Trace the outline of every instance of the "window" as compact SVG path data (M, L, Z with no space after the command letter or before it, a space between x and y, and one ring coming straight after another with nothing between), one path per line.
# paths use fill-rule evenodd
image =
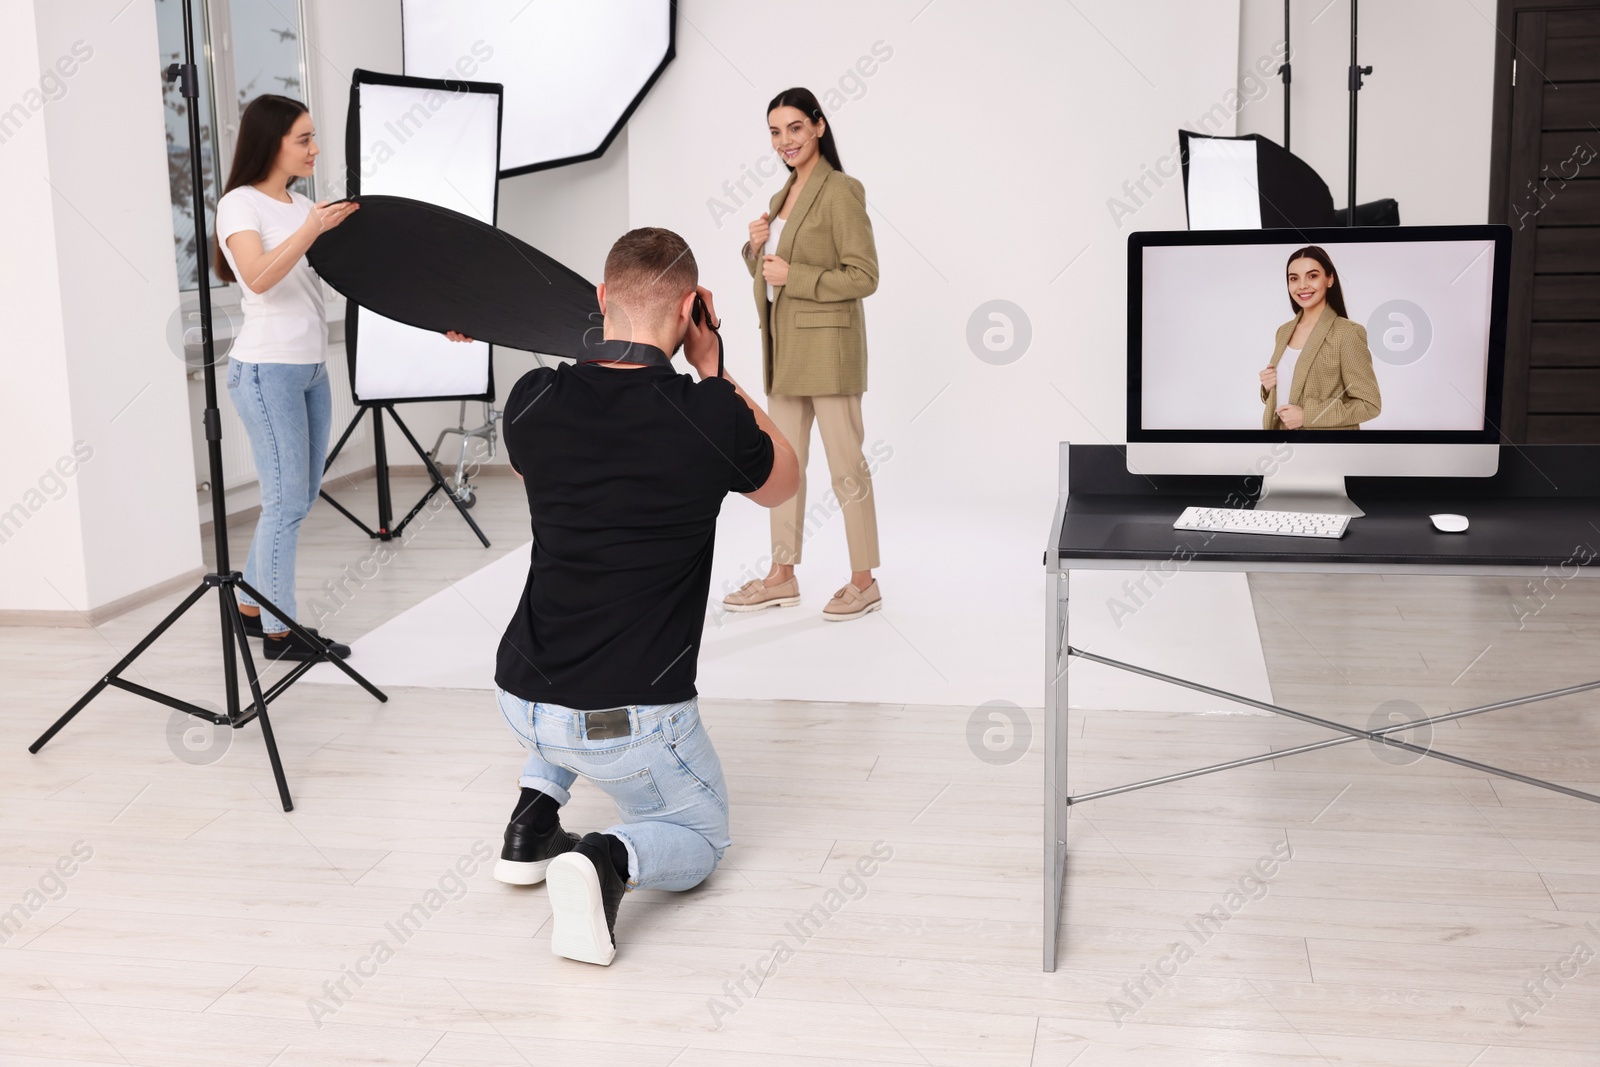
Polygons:
M230 164L240 114L250 99L268 92L308 101L302 12L296 0L193 0L194 48L200 83L198 103L201 132L201 155L208 234L212 232L217 192ZM168 163L173 219L174 248L181 291L191 292L198 289L187 105L175 82L163 82ZM183 61L183 0L156 0L161 68ZM314 188L299 180L291 187L315 200ZM210 280L213 289L226 289L213 275Z

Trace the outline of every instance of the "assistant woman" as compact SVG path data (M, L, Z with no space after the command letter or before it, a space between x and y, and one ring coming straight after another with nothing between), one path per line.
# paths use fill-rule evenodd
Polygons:
M1342 285L1327 253L1318 246L1307 246L1291 253L1286 267L1288 294L1296 317L1278 328L1271 363L1259 373L1259 396L1264 405L1263 428L1267 430L1304 429L1353 430L1381 413L1381 396L1364 327L1348 319Z
M854 620L882 607L882 595L871 571L880 565L871 470L864 458L861 398L867 386L867 351L862 301L878 287L877 256L862 183L844 173L831 129L814 95L802 87L780 92L767 107L771 143L792 173L765 213L749 225L750 238L740 251L751 276L762 336L764 379L770 417L794 447L801 469L801 487L792 500L771 511L772 568L765 579L752 580L722 601L728 611L745 612L799 604L800 596L796 572L807 535L805 471L813 422L819 427L845 531L852 575L823 608L828 621Z

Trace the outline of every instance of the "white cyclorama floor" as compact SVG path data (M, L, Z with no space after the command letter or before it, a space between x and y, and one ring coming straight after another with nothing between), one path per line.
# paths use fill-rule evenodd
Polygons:
M547 891L495 883L488 864L514 801L522 754L484 689L388 684L385 704L353 686L299 683L270 707L297 808L279 808L258 726L210 733L129 692L105 692L36 756L25 747L177 603L176 596L92 628L0 630L0 1066L12 1067L514 1067L560 1063L626 1067L1596 1067L1600 1049L1600 808L1426 758L1408 763L1356 743L1072 807L1059 971L1042 973L1040 712L1021 687L1040 677L1042 518L1017 519L1015 573L967 628L975 659L1011 656L1032 737L974 741L972 705L703 698L702 713L728 775L733 843L718 870L695 891L632 893L619 912L617 962L603 969L553 957ZM1600 674L1600 581L1529 587L1522 580L1254 575L1247 586L1254 622L1230 621L1233 660L1204 664L1227 589L1166 585L1117 631L1101 590L1076 589L1074 642L1173 657L1178 673L1231 675L1243 689L1259 656L1278 702L1360 726L1407 706L1413 718L1590 680ZM299 557L303 609L337 576L370 573L323 627L357 644L357 666L387 673L391 657L362 641L525 543L529 525L514 480L485 479L475 515L495 543L485 551L452 513L425 514L390 554L320 503L304 526ZM1085 791L1327 738L1326 731L1251 712L1135 710L1150 698L1117 674L1101 705L1070 712L1070 787ZM1431 739L1442 750L1600 792L1600 699L1588 694L1452 722ZM916 557L899 529L885 539L888 616L964 694L999 700L1011 668L967 665L922 618L963 575L951 561ZM194 700L221 701L215 609L210 600L178 622L129 672L130 679ZM809 620L845 573L836 528L822 530L801 608L707 631L737 664L734 642L779 625L890 657L894 631ZM605 796L580 783L562 819L580 832L615 820ZM443 620L418 631L412 659L463 671ZM725 529L721 547L738 559L765 551L759 525ZM331 489L370 521L373 487L335 478ZM779 662L787 641L755 641L747 654ZM400 477L394 495L409 506L423 486ZM793 654L779 685L813 668ZM242 560L250 530L232 530L233 553Z
M997 701L1028 708L1041 705L1043 680L1043 528L1036 515L930 514L885 522L886 565L877 572L885 608L849 623L826 623L821 608L850 572L841 521L822 526L808 543L800 574L802 605L753 613L727 613L717 601L755 572L768 546L768 513L736 497L726 503L719 524L713 586L699 659L698 690L707 698L975 706ZM1071 636L1075 646L1263 700L1272 699L1245 575L1188 572L1150 577L1138 572L1079 571L1071 578ZM377 685L492 689L496 647L527 576L529 546L524 544L355 640L352 661ZM1188 690L1078 660L1068 675L1072 706L1216 711L1234 706ZM354 684L325 664L310 672L313 681Z

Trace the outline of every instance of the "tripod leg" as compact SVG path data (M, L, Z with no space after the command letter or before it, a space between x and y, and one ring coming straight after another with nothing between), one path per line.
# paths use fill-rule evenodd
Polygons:
M326 457L324 467L324 475L328 471L359 423L365 409L358 408L354 416L336 443Z
M251 598L261 605L264 611L270 611L280 619L285 619L291 631L310 647L315 647L320 643L318 638L312 635L273 604L259 592L241 579L238 584ZM352 668L340 657L329 653L321 657L337 667L374 697L381 702L387 702L387 695L373 685L359 673Z
M324 476L329 470L368 409L364 407L358 407L356 413L325 459ZM379 533L369 528L361 520L332 497L325 489L320 489L319 497L325 500L370 537L377 538Z
M463 505L449 489L448 485L433 461L422 448L407 426L391 408L389 412L394 421L423 462L436 486L445 490L446 494L460 515L467 523L484 547L490 547L489 541Z
M203 582L82 697L29 747L29 752L35 754L127 667L165 632L173 623L203 596L208 586Z
M262 733L282 805L285 812L294 810L268 714L266 701L260 686L242 619L232 589L224 593L225 606L231 613L234 634L244 663L246 676L261 725ZM245 589L254 599L254 590ZM269 606L262 602L263 609Z

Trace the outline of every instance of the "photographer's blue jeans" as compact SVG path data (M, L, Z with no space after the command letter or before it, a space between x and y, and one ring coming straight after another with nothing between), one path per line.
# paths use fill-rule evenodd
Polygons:
M654 888L677 891L695 887L713 872L729 844L727 791L720 761L699 716L697 700L667 705L637 705L629 708L630 736L590 741L583 735L582 711L551 704L533 703L497 689L498 704L510 729L529 751L519 784L539 791L566 805L576 778L587 778L611 797L624 821L603 831L623 840L629 854L629 889Z
M325 364L292 364L231 361L227 381L229 394L249 437L260 484L261 512L243 573L246 582L295 619L295 563L300 526L318 496L331 428L331 391ZM286 632L288 623L263 609L262 624L266 634ZM241 592L240 604L255 605L255 601Z

